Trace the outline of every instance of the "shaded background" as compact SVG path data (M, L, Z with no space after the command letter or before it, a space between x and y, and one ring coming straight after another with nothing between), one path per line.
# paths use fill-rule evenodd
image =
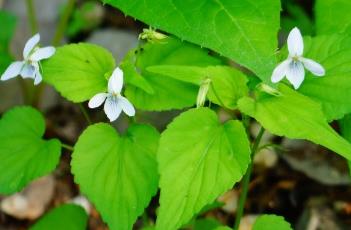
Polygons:
M312 230L319 229L351 229L351 192L350 181L345 160L323 148L307 142L274 137L268 133L264 137L263 142L281 144L280 148L263 149L255 157L254 175L250 183L248 199L245 208L245 214L240 229L249 230L257 215L263 213L272 213L284 216L295 228ZM71 153L64 150L60 164L54 173L32 183L23 192L6 197L0 195L0 229L26 229L36 221L42 214L63 203L75 202L84 206L89 215L89 229L108 229L93 206L79 192L78 186L74 184L69 165ZM128 50L138 45L138 35L146 26L111 7L102 5L100 1L85 1L79 0L70 19L64 42L91 42L102 46L111 51L118 63ZM57 136L66 143L74 144L87 123L77 106L65 100L50 87L46 86L43 98L39 103L40 110L46 115L47 130L46 137ZM284 0L281 24L282 29L279 38L281 45L284 41L291 27L298 26L304 35L314 35L313 17L313 0ZM237 184L235 188L223 195L214 206L199 216L200 221L190 224L189 228L201 230L204 225L210 226L211 221L204 218L213 218L232 227L240 188ZM55 32L58 20L66 3L66 0L34 0L43 45L49 45ZM0 0L0 8L15 14L18 20L15 35L11 45L11 51L14 56L20 60L24 44L31 35L26 12L25 0ZM21 84L17 78L6 82L0 82L0 114L16 105L25 104L21 89ZM140 111L138 115L140 120L153 124L161 131L180 111L174 111L153 113ZM159 197L155 197L144 215L135 225L136 230L153 224ZM89 113L94 121L106 121L105 115L100 110L90 110ZM123 131L128 123L124 114L114 125L118 130ZM252 136L257 135L259 126L253 122L251 129ZM224 120L227 116L225 111L220 111L220 115Z

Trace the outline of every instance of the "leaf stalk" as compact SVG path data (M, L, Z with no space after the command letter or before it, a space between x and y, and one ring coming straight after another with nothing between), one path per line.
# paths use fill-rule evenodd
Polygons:
M265 130L264 129L262 126L251 149L251 163L250 163L242 181L242 190L239 199L239 201L236 216L234 225L233 230L238 230L242 216L244 212L244 208L247 197L249 184L253 168L253 159L259 148L260 143Z

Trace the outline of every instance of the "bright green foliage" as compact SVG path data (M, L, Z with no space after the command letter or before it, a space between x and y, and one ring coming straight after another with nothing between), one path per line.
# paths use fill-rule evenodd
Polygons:
M82 207L72 204L65 204L53 209L44 216L35 224L29 229L32 230L70 230L85 230L87 226L88 217L86 213Z
M135 66L135 62L137 49L133 50L130 50L120 64L120 68L123 69L125 77L125 83L133 86L134 87L139 88L133 90L142 90L146 92L148 94L154 94L155 92L152 86L147 79L140 75Z
M158 153L159 171L161 176L160 183L161 192L160 205L157 222L157 229L164 230L172 230L180 227L187 222L207 204L211 203L220 195L229 189L240 180L245 172L250 161L250 153L249 142L244 128L240 122L231 120L222 125L219 123L217 115L211 110L207 108L197 108L183 113L174 120L162 134Z
M326 75L322 77L317 77L308 72L305 80L298 91L321 103L328 121L329 121L341 118L346 114L351 112L351 100L347 100L351 97L351 36L326 35L313 38L305 38L305 56L321 63L326 70Z
M55 139L47 140L43 140L42 137L45 131L45 121L41 114L36 110L30 107L17 107L4 114L0 121L0 163L0 193L4 194L8 194L20 191L25 186L32 180L45 175L54 170L59 161L61 148L61 144L59 140Z
M9 53L9 48L10 42L14 32L16 24L16 17L13 15L5 11L0 10L0 20L1 24L0 35L0 76L4 70L5 72L5 70L12 60L12 59Z
M69 37L72 37L77 35L81 32L85 32L93 29L97 27L101 23L102 19L102 15L99 15L102 13L99 13L100 9L100 3L92 1L85 1L79 8L75 8L75 9L72 15L72 18L68 24L66 32Z
M302 95L282 84L278 86L282 94L281 96L274 96L266 94L258 95L256 102L253 98L246 97L238 101L240 111L254 118L265 128L275 135L284 136L294 139L305 139L322 145L332 150L348 159L351 159L351 145L334 131L328 124L325 118L320 105L307 97Z
M244 96L248 95L247 79L245 75L241 72L233 68L225 66L211 66L205 67L183 66L169 66L165 65L163 66L152 66L147 69L151 72L157 73L172 77L179 80L190 83L195 84L199 87L205 79L211 79L211 84L209 89L208 96L209 100L221 106L231 109L235 109L237 100Z
M76 181L80 186L81 190L95 205L111 229L116 230L127 230L131 229L138 216L143 213L144 208L147 206L152 196L156 193L158 185L158 180L156 156L156 151L158 146L159 136L158 132L152 127L145 125L134 125L129 128L126 135L121 137L117 133L110 125L100 123L88 127L80 137L74 149L71 166Z
M351 7L351 0L316 0L315 10L316 18L316 29L317 34L323 34L342 33L346 32L351 33L351 13L350 15Z
M103 1L114 6L122 10L125 14L130 15L154 27L176 35L180 38L214 50L223 55L230 58L253 71L263 80L269 80L270 75L275 63L274 55L277 45L277 33L280 25L279 21L280 15L280 0L242 0L238 1L228 0L184 0L180 1L166 0L134 0L130 1L120 0L105 0Z
M292 230L291 226L290 225L287 221L285 221L283 217L271 214L271 215L266 214L258 217L254 224L253 229L254 230Z
M179 40L174 38L168 38L157 42L145 44L142 49L137 50L135 64L127 63L133 61L130 53L123 62L121 66L124 71L125 77L128 84L126 88L125 94L137 108L145 110L154 110L158 111L162 110L179 109L195 105L198 89L195 85L170 78L166 76L149 72L147 68L154 65L178 65L182 68L184 65L197 66L205 66L222 64L219 59L209 55L207 49L202 49L196 46ZM132 67L133 64L137 67Z
M66 98L74 102L82 102L91 99L95 94L105 92L107 91L107 81L112 73L115 65L115 62L111 54L106 50L101 47L95 45L84 43L80 43L78 44L72 44L57 48L55 55L49 59L43 62L43 77L46 82L52 85Z

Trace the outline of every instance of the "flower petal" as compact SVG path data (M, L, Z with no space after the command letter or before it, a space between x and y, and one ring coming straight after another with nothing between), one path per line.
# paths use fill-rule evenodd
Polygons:
M123 85L123 71L118 67L117 67L112 74L112 75L109 80L108 85L108 89L109 93L119 94L121 92Z
M54 55L55 51L55 48L51 46L48 47L40 48L36 50L35 51L29 58L31 60L36 62L41 60L46 59Z
M111 122L117 119L119 116L122 110L122 109L117 103L117 98L115 97L107 97L106 102L105 100L104 110L106 114L110 121Z
M288 47L289 52L290 56L301 56L303 53L304 46L303 41L303 39L299 29L296 27L294 28L293 28L289 34L287 41Z
M105 93L99 93L97 94L89 100L88 107L91 108L96 108L100 106L105 100L107 96L107 94Z
M302 83L303 82L305 73L303 65L301 62L296 62L292 61L289 65L288 72L287 70L286 76L289 81L294 87L296 89L298 89Z
M318 76L324 76L325 74L325 70L323 66L311 59L305 58L300 58L301 61L304 65L306 69L307 69L315 75Z
M36 45L39 43L40 39L40 35L38 33L36 34L28 40L26 44L25 45L23 52L23 55L24 59L27 59L29 55Z
M16 61L18 62L14 62L11 64L10 65L2 75L0 79L3 81L13 78L19 75L21 71L24 64L24 62Z
M282 80L286 74L286 71L287 73L289 66L290 61L291 63L291 59L287 59L279 64L274 70L271 77L271 81L274 83L276 83Z
M125 113L129 116L133 116L135 115L135 111L134 106L130 103L128 99L122 96L120 96L119 95L118 100L119 105Z
M40 84L40 83L42 80L42 76L39 70L35 72L34 85L36 85Z
M34 79L35 77L35 72L36 70L34 65L28 64L24 64L24 65L21 72L20 71L20 75L24 78L30 78Z
M42 76L40 72L39 64L36 62L34 62L33 64L34 70L35 68L34 75L34 85L36 85L40 84L40 83L42 80Z

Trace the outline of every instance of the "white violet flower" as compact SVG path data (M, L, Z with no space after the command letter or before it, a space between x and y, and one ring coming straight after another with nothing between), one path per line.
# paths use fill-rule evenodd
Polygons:
M23 52L23 56L24 60L22 61L16 61L11 64L2 75L0 79L3 81L13 78L19 75L25 78L29 78L34 79L34 85L38 85L42 80L42 76L40 72L40 61L44 59L50 58L55 52L55 48L51 46L41 48L37 47L40 40L40 35L36 34L26 42Z
M99 93L94 96L90 100L88 104L89 108L98 108L105 100L104 109L107 116L111 122L118 118L122 110L129 116L135 116L135 110L132 104L126 98L121 95L121 91L123 86L123 72L118 66L113 72L111 77L109 78L108 85L108 93Z
M318 63L310 59L302 57L303 53L304 45L302 36L298 28L294 27L289 34L287 41L287 43L289 54L288 58L282 62L275 68L271 77L271 81L274 83L281 81L285 76L295 89L299 88L303 81L305 76L305 72L304 68L305 68L317 76L321 76L325 75L325 71L323 67Z

